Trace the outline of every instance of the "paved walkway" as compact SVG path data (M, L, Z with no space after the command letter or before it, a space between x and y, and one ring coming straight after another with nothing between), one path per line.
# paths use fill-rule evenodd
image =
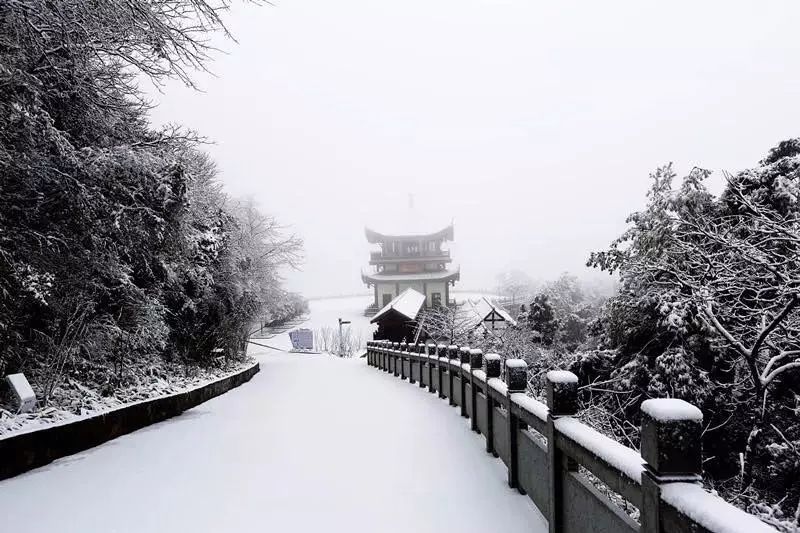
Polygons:
M348 532L501 531L505 533L546 531L546 524L530 500L507 487L504 464L486 455L483 442L444 400L367 366L364 360L342 360L327 356L261 355L262 369L249 383L177 417L20 476L0 483L0 514L3 532L58 532Z

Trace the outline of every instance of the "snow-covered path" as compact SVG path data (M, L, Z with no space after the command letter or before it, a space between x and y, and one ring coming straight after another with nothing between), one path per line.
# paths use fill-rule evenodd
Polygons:
M341 532L501 531L505 533L546 531L546 524L530 500L507 487L505 468L499 460L487 457L482 439L470 431L466 422L444 401L408 383L368 367L364 359L344 360L327 356L261 355L262 371L247 384L174 418L15 478L0 482L0 514L3 532L179 532L232 531Z

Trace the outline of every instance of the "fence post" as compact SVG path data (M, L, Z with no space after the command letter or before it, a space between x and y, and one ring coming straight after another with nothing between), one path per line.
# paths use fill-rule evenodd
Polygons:
M391 362L390 373L396 376L398 375L397 366L397 362L399 355L405 348L404 343L400 341L395 348L391 353Z
M413 360L412 355L416 355L416 350L409 350L408 360L409 364L409 371L408 375L409 383L413 384L417 383L414 377L413 368Z
M481 349L471 349L469 354L470 370L470 385L471 429L480 434L477 417L477 398L478 394L476 389L473 371L477 369L481 369L482 365L483 354Z
M435 344L426 344L426 350L428 370L428 391L431 393L435 393L435 386L433 382L433 371L435 364L432 362L431 355L436 355L437 349Z
M447 357L448 351L446 345L442 344L438 344L437 349L437 357L438 379L438 395L440 399L446 399L447 397L444 393L444 383L443 368L449 375L449 364L443 365L441 359L443 357Z
M396 361L398 352L403 349L403 345L396 341L393 345L393 349L390 353L390 359L389 357L390 366L387 371L396 375Z
M488 381L492 378L500 378L501 374L502 357L498 354L490 353L485 356L484 359L486 378L486 400L487 404L486 443L486 451L496 457L498 456L494 444L494 408L495 402L492 396L491 388Z
M424 378L423 374L425 366L425 361L422 356L423 354L423 344L418 344L413 347L415 352L420 357L418 362L419 366L419 387L424 389Z
M461 408L460 413L462 417L468 417L467 408L466 385L470 378L466 377L463 368L463 364L469 364L470 360L470 349L468 346L460 347L460 362L462 366L460 370L461 381Z
M408 350L404 350L404 351L400 353L400 375L401 379L405 380L406 378L405 368L404 361L405 358L408 358L410 364L410 356L409 358L410 351Z
M453 378L455 374L452 363L454 359L458 360L458 347L454 345L450 345L447 349L448 357L448 368L449 390L449 406L456 406L455 398Z
M702 463L701 454L702 412L690 403L677 399L651 399L642 403L641 454L645 462L645 469L641 477L642 495L642 505L640 509L641 533L666 533L661 520L661 488L668 483L677 482L699 482L701 478Z
M506 409L508 414L509 441L509 454L508 481L509 487L517 489L522 492L519 482L518 433L521 425L513 407L512 394L519 393L525 394L527 390L528 378L528 372L527 363L521 359L507 359L505 362L506 369L505 380L507 387Z
M561 417L574 415L577 411L577 393L578 379L576 375L570 372L562 371L549 371L546 376L547 404L549 408L546 431L549 471L549 512L548 521L550 533L558 533L563 531L563 520L565 509L563 498L563 484L564 476L577 469L577 465L559 450L556 441L555 421Z

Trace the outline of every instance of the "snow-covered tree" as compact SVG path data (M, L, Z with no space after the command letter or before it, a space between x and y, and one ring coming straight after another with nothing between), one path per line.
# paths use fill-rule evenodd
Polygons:
M629 217L630 227L607 251L591 255L590 264L621 274L620 293L608 303L598 326L606 346L618 350L615 386L638 390L643 395L667 395L691 399L705 409L709 426L704 436L704 447L712 457L706 465L715 476L731 476L744 466L743 486L753 485L776 499L790 493L783 505L796 506L800 491L772 485L765 474L770 455L765 451L783 445L800 450L800 431L792 416L800 383L800 210L797 201L800 178L800 141L781 142L758 167L727 177L727 187L719 199L708 192L703 183L709 172L695 168L675 187L675 173L669 165L655 171L646 209ZM794 467L782 474L796 480L800 474L800 451ZM738 461L742 452L744 465Z

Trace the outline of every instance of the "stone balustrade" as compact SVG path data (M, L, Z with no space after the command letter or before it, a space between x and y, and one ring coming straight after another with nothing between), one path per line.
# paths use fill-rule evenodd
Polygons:
M702 415L697 408L681 400L669 399L648 400L643 405L641 452L624 446L579 421L575 416L578 408L578 378L570 372L552 371L546 375L546 405L527 395L528 371L526 363L518 359L507 359L467 347L370 341L367 347L368 364L419 385L459 408L461 415L470 419L470 427L485 437L487 452L503 460L508 470L508 485L531 498L548 521L550 533L617 532L667 533L701 532L722 533L747 533L776 531L764 523L705 490L701 484L701 447ZM626 512L617 502L624 500L638 510L638 514Z

